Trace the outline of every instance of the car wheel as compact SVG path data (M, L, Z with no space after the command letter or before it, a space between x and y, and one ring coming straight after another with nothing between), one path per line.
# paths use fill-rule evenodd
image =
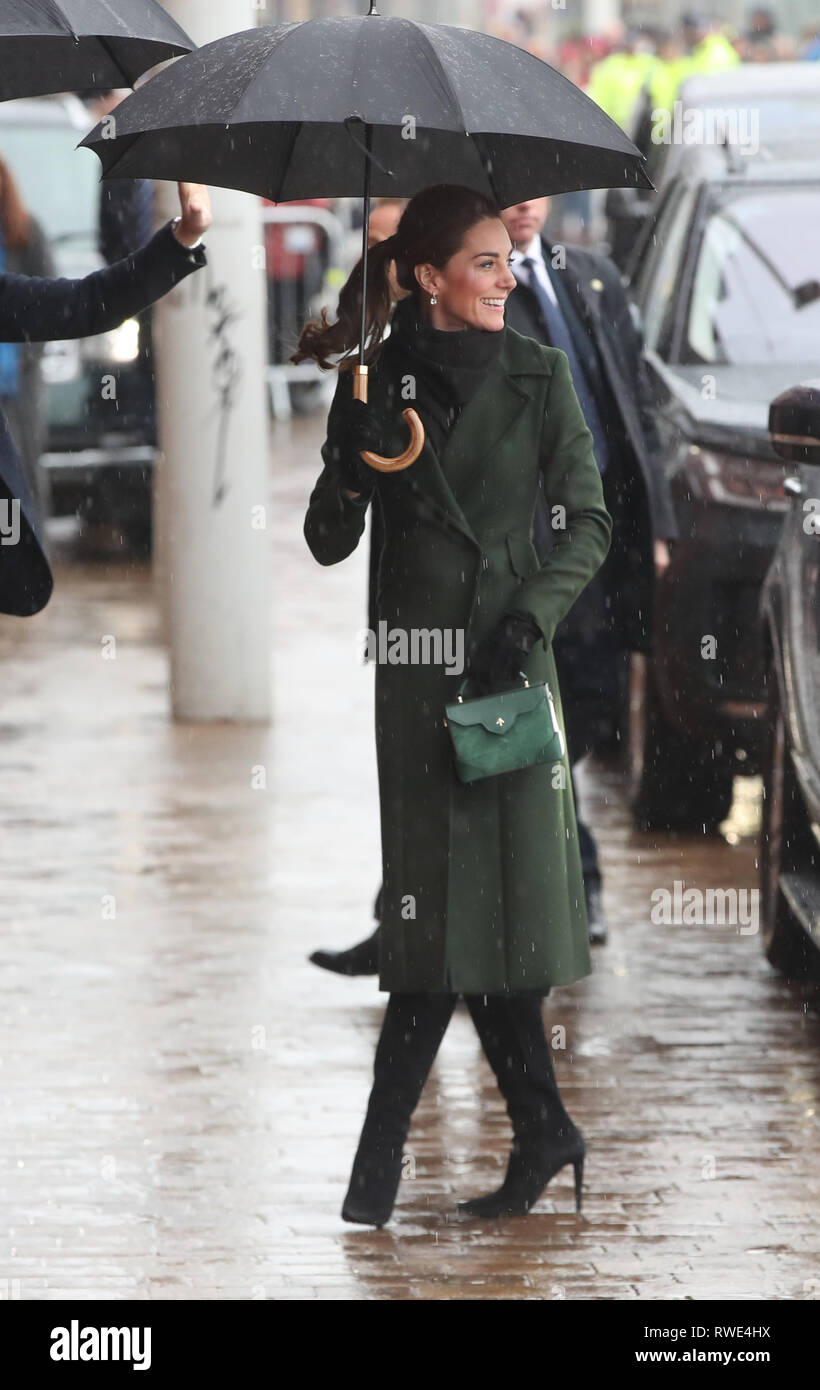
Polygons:
M719 747L692 739L669 726L663 719L654 684L651 662L641 653L632 653L628 686L627 765L630 805L636 825L643 830L676 830L713 834L729 812L732 800L733 772L731 763Z
M788 977L799 978L814 974L808 943L799 923L795 920L781 886L781 876L797 869L797 850L803 836L808 832L796 777L789 754L785 720L776 672L773 667L769 670L767 726L764 754L764 782L760 848L760 884L764 951L771 964Z

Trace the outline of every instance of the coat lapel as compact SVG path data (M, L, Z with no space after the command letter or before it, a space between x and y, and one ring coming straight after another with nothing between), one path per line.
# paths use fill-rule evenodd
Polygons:
M522 363L508 330L498 359L489 372L486 383L465 407L445 444L441 461L427 438L417 461L394 478L404 487L444 525L454 527L474 543L479 544L462 508L472 483L485 472L483 465L499 448L533 398L526 386L527 376L546 374L546 366L529 361L526 365ZM387 453L398 454L406 445L408 432L400 412L413 401L403 401L399 390L400 366L387 357L377 400L374 392L372 402L382 424Z
M513 374L502 349L482 388L465 407L445 444L442 459L451 488L463 500L468 493L471 483L485 472L484 465L500 447L532 399L530 394Z
M454 527L476 545L477 540L445 476L437 455L426 436L422 452L410 467L395 475L385 475L393 485L403 489L433 518L446 527ZM402 368L388 340L378 374L374 379L376 390L371 392L371 404L381 426L385 454L394 456L403 451L408 441L408 429L402 417L402 410L413 406L413 401L401 398Z

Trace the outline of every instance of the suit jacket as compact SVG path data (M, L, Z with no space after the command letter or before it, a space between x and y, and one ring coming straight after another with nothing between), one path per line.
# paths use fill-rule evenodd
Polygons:
M39 278L9 274L0 275L0 337L3 341L27 343L76 338L107 332L167 293L173 286L207 262L202 248L189 252L176 240L168 224L141 250L80 280ZM24 617L38 612L47 604L53 589L53 578L43 548L41 521L5 419L0 416L0 612Z
M580 248L567 248L565 269L556 269L551 265L552 246L542 239L545 263L579 356L585 364L610 446L610 461L603 479L605 500L614 524L612 545L606 566L598 578L608 589L618 644L630 650L649 650L651 646L655 538L676 538L678 531L670 490L662 465L660 445L640 343L617 268L606 256ZM542 343L549 340L535 294L521 284L509 296L505 320L513 329Z

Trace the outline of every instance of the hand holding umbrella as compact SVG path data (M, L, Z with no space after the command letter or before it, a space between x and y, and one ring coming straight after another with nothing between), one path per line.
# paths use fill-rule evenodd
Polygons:
M180 182L178 186L181 210L181 216L174 228L174 236L184 246L191 247L197 244L211 227L213 220L209 193L204 185Z
M349 400L336 404L333 421L329 425L328 443L332 459L337 466L342 483L350 496L367 500L373 492L373 482L371 458L381 459L380 452L382 445L379 428L365 401L352 395Z

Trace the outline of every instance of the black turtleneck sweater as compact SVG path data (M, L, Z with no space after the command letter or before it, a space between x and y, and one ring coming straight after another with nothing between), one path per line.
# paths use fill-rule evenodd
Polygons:
M446 440L462 409L479 390L500 353L506 329L486 330L472 327L451 331L435 329L421 317L419 297L414 293L397 303L392 319L390 338L393 350L399 352L402 368L416 377L416 404L433 448L440 458Z

